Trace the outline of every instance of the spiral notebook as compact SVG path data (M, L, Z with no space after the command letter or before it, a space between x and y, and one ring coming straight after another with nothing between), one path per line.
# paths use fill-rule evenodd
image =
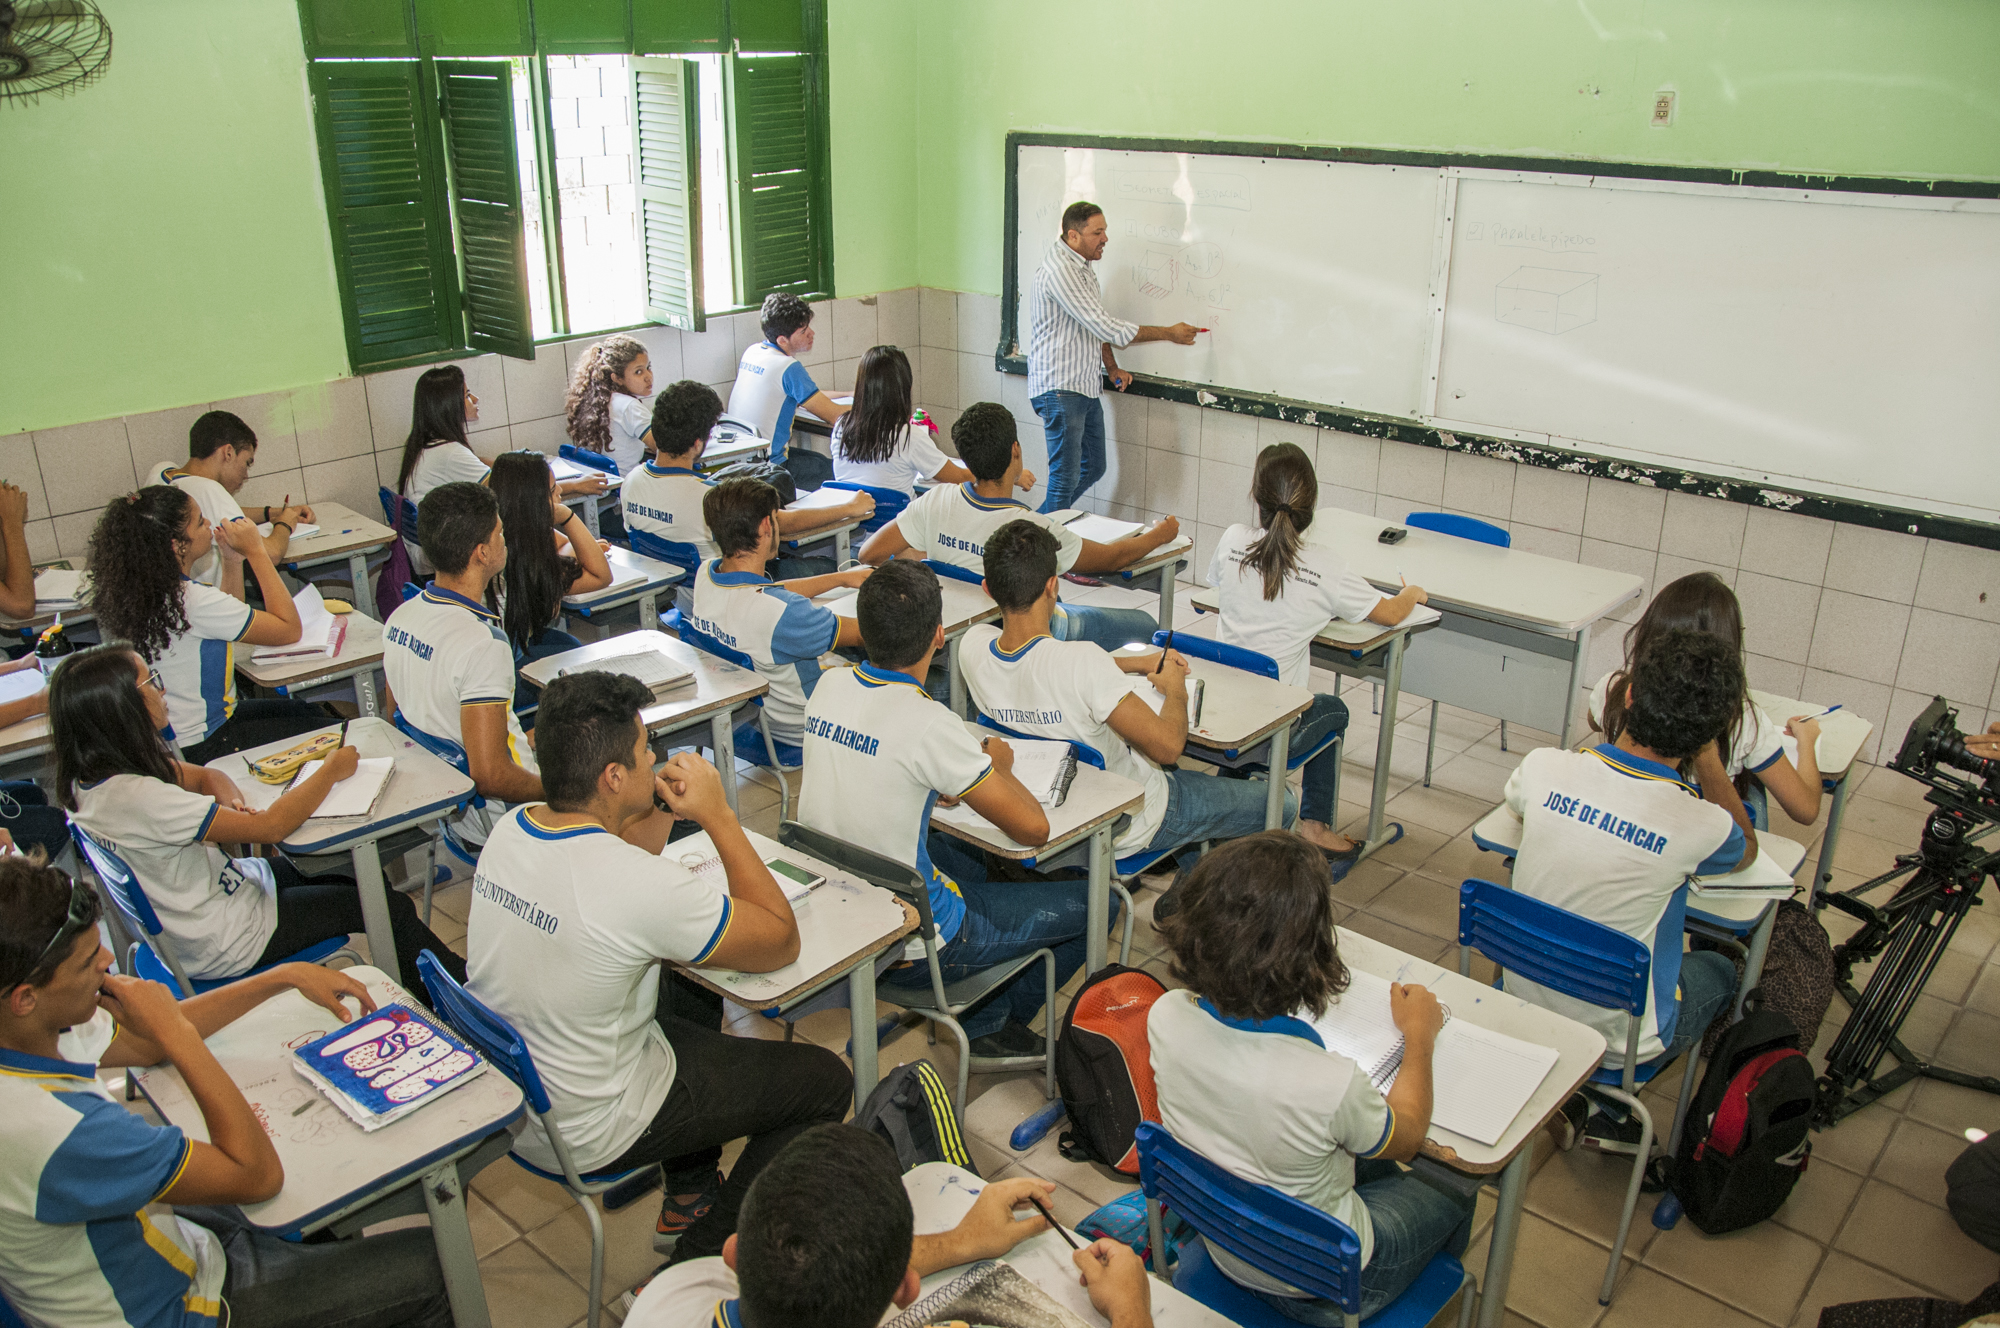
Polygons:
M882 1328L928 1328L932 1325L959 1323L979 1325L983 1328L1088 1328L1084 1322L1008 1263L985 1260L883 1323Z
M477 1077L487 1066L483 1058L441 1026L403 1004L391 1004L294 1050L294 1068L366 1132L380 1129Z
M1447 1016L1433 1055L1433 1124L1486 1145L1496 1144L1523 1107L1529 1102L1558 1059L1557 1051ZM1404 1057L1404 1041L1391 1016L1388 980L1350 968L1350 986L1314 1026L1327 1049L1354 1061L1381 1093L1393 1087Z
M1006 741L1014 754L1013 774L1044 807L1053 808L1062 806L1077 770L1077 760L1068 742L1008 737Z

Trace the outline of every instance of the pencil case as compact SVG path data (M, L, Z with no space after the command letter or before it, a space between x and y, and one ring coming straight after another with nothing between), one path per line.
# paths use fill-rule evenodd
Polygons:
M283 784L291 780L300 768L308 763L331 755L341 744L340 733L328 731L285 750L247 763L250 773L261 782L269 784Z

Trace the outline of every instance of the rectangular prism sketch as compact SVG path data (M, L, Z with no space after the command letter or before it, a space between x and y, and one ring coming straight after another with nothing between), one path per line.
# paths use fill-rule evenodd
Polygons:
M1560 334L1597 320L1597 274L1523 266L1500 281L1496 288L1496 320L1551 334Z

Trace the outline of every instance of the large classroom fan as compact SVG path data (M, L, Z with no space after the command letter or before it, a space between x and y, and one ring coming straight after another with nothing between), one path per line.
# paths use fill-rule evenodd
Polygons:
M33 101L44 94L67 95L102 77L111 56L112 34L108 24L92 0L0 0L0 99Z

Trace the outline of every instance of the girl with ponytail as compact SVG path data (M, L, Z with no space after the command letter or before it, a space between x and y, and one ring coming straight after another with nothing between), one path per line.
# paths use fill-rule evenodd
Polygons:
M654 451L650 408L644 400L652 396L654 376L646 346L630 336L615 333L589 348L579 360L566 399L567 432L575 444L594 452L611 456L622 475L629 472Z
M1311 641L1332 619L1395 626L1428 597L1420 587L1406 586L1394 597L1385 597L1349 569L1333 550L1304 541L1318 503L1318 483L1311 462L1298 446L1283 442L1261 450L1253 472L1251 497L1258 514L1258 525L1232 524L1219 539L1207 576L1221 600L1217 640L1267 655L1277 662L1281 681L1293 686L1311 686ZM1332 747L1305 765L1298 832L1325 851L1338 878L1358 854L1358 844L1334 831L1338 755ZM1348 710L1336 696L1316 694L1311 708L1293 725L1291 751L1307 751L1347 726Z

